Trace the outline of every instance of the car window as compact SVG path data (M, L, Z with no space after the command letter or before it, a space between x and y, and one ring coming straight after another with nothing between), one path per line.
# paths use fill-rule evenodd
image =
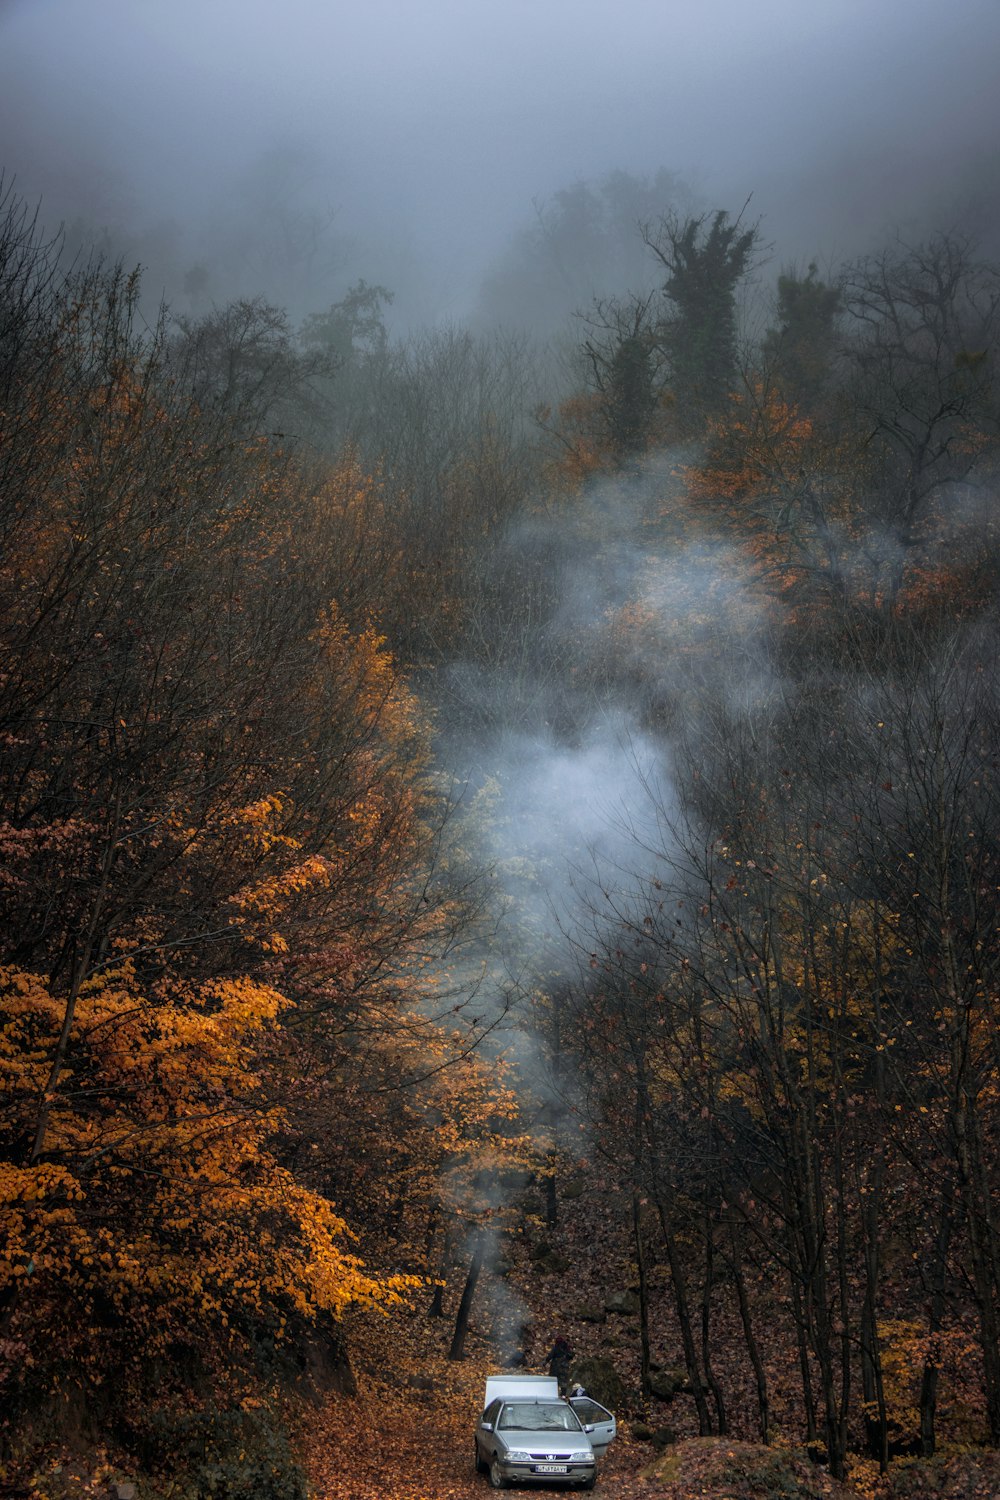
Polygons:
M481 1420L492 1424L496 1423L497 1414L501 1403L499 1399L494 1399L484 1412Z
M589 1398L573 1398L572 1405L578 1416L583 1423L597 1423L611 1420L611 1414L597 1403Z
M574 1411L568 1406L526 1402L522 1403L509 1403L504 1406L498 1425L501 1430L510 1430L514 1429L541 1432L582 1431L582 1424Z

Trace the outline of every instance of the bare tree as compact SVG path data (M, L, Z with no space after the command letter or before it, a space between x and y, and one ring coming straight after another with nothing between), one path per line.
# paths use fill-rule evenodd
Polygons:
M991 468L998 438L995 393L1000 325L1000 274L977 259L971 239L952 232L915 246L899 245L847 268L841 286L844 310L854 327L846 349L851 374L846 393L858 426L858 440L875 470L868 477L865 501L874 525L884 530L889 598L897 595L908 557L923 539L935 506L946 507L948 494L972 489Z

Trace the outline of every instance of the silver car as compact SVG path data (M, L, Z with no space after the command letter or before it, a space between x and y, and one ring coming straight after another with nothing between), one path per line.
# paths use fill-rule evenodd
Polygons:
M595 1447L590 1434L597 1438L602 1453L613 1435L614 1417L598 1408L610 1420L613 1432L598 1434L593 1423L584 1424L569 1401L557 1399L494 1397L483 1413L475 1432L475 1458L477 1471L487 1471L492 1488L503 1489L511 1482L548 1483L559 1480L590 1490L596 1478Z

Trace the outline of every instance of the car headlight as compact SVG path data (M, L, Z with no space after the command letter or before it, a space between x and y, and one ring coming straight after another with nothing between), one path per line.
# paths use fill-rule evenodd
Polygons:
M517 1462L531 1462L531 1455L526 1451L522 1450L509 1450L506 1456L508 1461Z
M589 1461L593 1459L593 1453L591 1448L586 1450L579 1450L572 1452L569 1456L569 1461L576 1462Z

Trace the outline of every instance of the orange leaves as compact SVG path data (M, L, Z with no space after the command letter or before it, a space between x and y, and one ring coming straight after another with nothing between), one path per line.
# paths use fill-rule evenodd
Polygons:
M268 1142L282 1123L280 1111L247 1107L262 1083L256 1069L256 1039L274 1026L288 1002L270 987L245 977L143 987L128 964L112 978L91 980L80 995L74 1050L52 1110L47 1146L53 1157L22 1166L0 1162L3 1234L0 1243L0 1289L15 1278L31 1282L31 1290L105 1296L146 1308L147 1342L156 1345L192 1316L227 1325L242 1304L262 1316L274 1302L309 1319L320 1309L337 1315L352 1301L375 1305L397 1301L413 1280L372 1278L343 1246L348 1228L324 1197L306 1188L273 1158ZM4 1031L9 1076L17 1086L20 1032L44 1033L59 1021L40 980L8 969L5 990L20 1000ZM19 1079L20 1115L29 1121L33 1104L31 1080Z
M768 490L794 484L806 447L813 435L813 425L775 392L756 381L747 394L730 396L731 408L726 420L715 418L711 421L709 456L706 464L690 468L687 473L691 494L696 499L716 503L720 500L740 501Z
M574 395L561 403L554 419L549 408L541 408L537 415L540 425L555 438L557 444L546 470L547 481L558 490L572 494L580 490L587 480L610 467L612 460L610 452L602 446L598 435L601 428L601 397L595 393Z
M413 1282L367 1274L327 1193L287 1165L285 1139L298 1128L281 1102L282 1023L297 1001L361 1007L367 987L391 1003L411 958L428 954L438 911L413 893L433 805L421 715L374 623L349 624L334 595L343 578L336 536L320 535L336 505L369 513L377 486L350 463L318 490L260 445L232 442L221 457L190 408L153 399L153 370L139 362L80 429L80 403L47 392L52 421L23 452L25 514L38 518L10 536L14 568L0 602L0 726L6 751L0 776L0 1015L0 1195L0 1297L17 1281L16 1328L37 1345L56 1307L85 1363L98 1307L115 1310L118 1354L157 1351L176 1338L216 1349L255 1321L276 1328L351 1304L392 1305ZM306 558L303 538L322 544Z
M311 855L285 867L277 874L253 881L232 896L231 903L236 910L272 915L282 910L283 904L307 891L327 885L336 866L329 858L319 855ZM271 935L267 942L271 948L283 950L288 946L280 935ZM288 847L295 847L293 840L281 840Z
M435 537L413 563L392 493L351 454L319 474L187 395L162 334L132 327L135 288L99 270L52 292L37 336L48 355L23 373L14 362L5 394L15 418L0 428L4 544L0 582L0 1310L13 1337L0 1341L0 1386L19 1348L38 1350L34 1378L51 1391L61 1362L115 1382L179 1344L220 1378L258 1345L351 1305L394 1307L418 1282L367 1269L351 1230L375 1196L393 1213L397 1168L417 1204L399 1234L422 1238L442 1168L453 1180L498 1168L521 1153L510 1090L469 1057L474 1040L445 999L440 1023L425 1002L441 981L437 960L463 918L465 856L453 841L444 850L425 714L401 673L377 612L388 598L398 620L413 610L412 573L435 565ZM448 505L475 509L474 474L457 460L445 483Z
M314 638L321 645L327 674L318 684L329 692L331 688L348 697L361 722L380 729L383 734L398 739L413 733L418 721L417 702L400 677L384 637L370 624L353 636L336 601L330 601L323 608Z

